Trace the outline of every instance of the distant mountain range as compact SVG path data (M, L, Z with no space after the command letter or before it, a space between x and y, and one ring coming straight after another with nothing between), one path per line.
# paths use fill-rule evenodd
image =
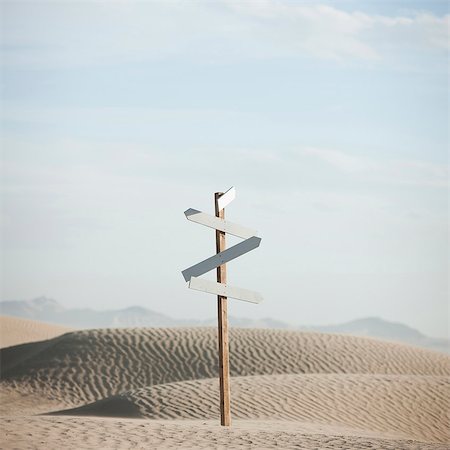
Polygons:
M215 318L202 321L191 319L179 320L143 307L135 306L119 310L108 310L98 311L90 309L67 309L55 300L44 297L40 297L32 300L22 301L0 301L0 314L5 315L19 317L68 326L76 328L159 327L195 326L213 326L217 323ZM402 342L438 351L450 353L450 345L448 339L441 339L431 338L408 326L400 323L391 322L375 317L363 318L340 324L324 326L295 326L279 321L267 318L258 320L229 316L230 326L249 328L269 328L292 329L330 333L336 333L375 337L388 340Z

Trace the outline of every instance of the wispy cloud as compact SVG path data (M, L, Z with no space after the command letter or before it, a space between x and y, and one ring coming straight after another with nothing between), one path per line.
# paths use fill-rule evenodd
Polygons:
M338 150L312 147L307 147L301 150L301 154L307 156L311 156L319 159L326 163L346 172L353 172L364 171L374 167L374 163L364 157L352 155Z
M359 58L373 58L379 54L368 32L376 33L376 37L384 41L389 40L394 45L413 45L434 48L449 49L448 29L450 16L437 17L429 13L417 12L408 16L389 16L363 13L358 11L348 12L326 5L308 5L270 0L263 0L256 2L232 2L228 4L231 8L241 14L258 20L268 28L277 28L281 35L294 38L293 42L302 48L320 56L336 58L347 55Z
M375 159L346 152L340 150L309 147L300 150L298 153L304 157L315 158L332 167L339 171L346 173L352 173L359 176L362 176L369 181L383 183L444 188L448 187L449 179L449 170L448 165L410 159L405 160L395 159Z
M51 67L96 66L127 61L141 61L170 58L175 56L202 61L219 62L245 59L307 56L341 61L364 60L377 61L394 54L401 58L402 52L406 48L428 53L448 51L449 45L448 31L449 16L436 16L429 13L418 12L407 16L394 17L341 10L337 7L294 3L286 1L263 0L255 2L115 2L5 3L2 7L5 18L2 36L2 59L4 64L16 66Z

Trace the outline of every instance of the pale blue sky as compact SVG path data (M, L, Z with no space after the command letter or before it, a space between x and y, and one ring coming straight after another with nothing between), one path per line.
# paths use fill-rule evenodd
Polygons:
M178 317L210 317L216 314L214 297L188 290L179 271L214 252L214 233L186 221L182 212L189 207L212 212L213 192L236 185L238 196L227 212L229 219L258 229L263 240L260 249L230 264L229 284L262 291L266 302L257 306L232 301L230 313L238 316L271 317L297 324L334 323L370 315L407 323L434 337L448 334L448 3L424 1L371 2L359 1L308 2L266 1L80 2L1 2L2 176L2 299L26 299L45 294L68 306L116 308L138 304Z

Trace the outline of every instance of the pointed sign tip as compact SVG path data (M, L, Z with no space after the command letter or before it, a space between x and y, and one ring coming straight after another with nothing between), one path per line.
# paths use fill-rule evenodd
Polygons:
M201 212L192 208L190 208L185 211L184 210L184 214L187 218L188 217L192 215L200 213Z
M181 272L186 282L189 282L191 278L191 276L188 271L187 269Z

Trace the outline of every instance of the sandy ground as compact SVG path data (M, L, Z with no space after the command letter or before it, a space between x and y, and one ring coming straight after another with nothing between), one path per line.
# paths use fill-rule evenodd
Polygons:
M1 449L44 449L213 448L434 449L449 448L450 374L450 357L444 354L393 343L349 336L273 330L234 329L230 336L233 423L231 428L219 427L216 330L208 328L160 329L112 329L66 332L36 322L31 328L45 330L52 339L30 342L30 324L23 323L23 344L1 349ZM16 344L20 343L20 322L14 323ZM1 325L11 318L2 318Z
M0 349L25 343L40 341L53 338L67 332L72 331L72 329L61 326L48 324L31 320L14 317L4 316L0 316Z

